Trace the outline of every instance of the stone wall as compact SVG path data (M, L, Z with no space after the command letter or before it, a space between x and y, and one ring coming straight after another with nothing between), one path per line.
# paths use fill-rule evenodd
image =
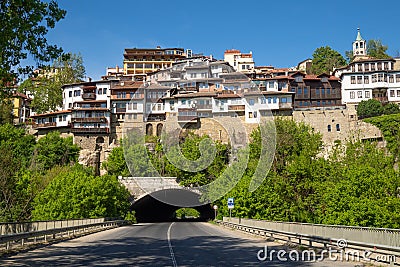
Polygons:
M336 109L323 109L297 110L293 112L293 119L298 122L303 122L311 126L316 131L321 133L323 141L328 148L339 142L343 143L347 141L354 140L374 139L379 141L382 140L382 135L380 131L377 127L359 120L358 119L354 107L346 109L342 108Z

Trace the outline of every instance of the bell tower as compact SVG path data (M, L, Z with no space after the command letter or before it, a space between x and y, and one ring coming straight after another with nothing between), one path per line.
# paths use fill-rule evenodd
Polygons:
M353 56L356 57L365 57L366 55L366 42L361 36L360 32L360 28L358 28L357 31L357 35L356 39L353 43Z

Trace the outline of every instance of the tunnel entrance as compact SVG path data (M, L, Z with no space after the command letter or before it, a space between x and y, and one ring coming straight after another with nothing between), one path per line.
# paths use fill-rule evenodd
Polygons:
M131 208L135 211L137 222L157 222L176 221L175 215L175 211L181 208L187 207L184 203L194 203L198 199L199 195L191 191L179 189L167 189L165 190L161 190L148 195L146 195L137 200L133 203ZM212 208L211 204L202 205L199 201L199 205L191 208L196 209L200 213L200 217L195 220L206 221L214 218L214 211ZM177 203L176 199L182 199L182 206L177 206L166 203L159 200L167 200L166 202ZM172 199L172 201L168 201Z

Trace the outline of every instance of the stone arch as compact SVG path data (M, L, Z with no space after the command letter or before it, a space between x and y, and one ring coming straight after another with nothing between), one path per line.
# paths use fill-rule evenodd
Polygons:
M157 136L160 137L162 133L163 125L164 124L161 123L157 124L156 133Z
M96 144L103 144L105 142L104 137L100 136L96 138Z
M146 135L152 136L153 134L153 125L150 123L146 125Z

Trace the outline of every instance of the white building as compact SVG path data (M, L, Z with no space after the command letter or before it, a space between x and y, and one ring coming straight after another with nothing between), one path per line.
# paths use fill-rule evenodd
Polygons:
M253 71L254 69L254 62L251 50L249 53L245 54L246 53L241 53L240 50L232 49L224 51L224 61L229 63L236 71L239 71L244 73L248 73Z
M383 104L389 102L400 103L400 71L395 69L395 59L378 59L372 58L366 55L366 44L358 29L357 37L353 44L353 50L354 60L346 67L335 70L335 75L341 78L342 86L342 103L347 105L351 104L356 105L363 100L376 99L383 103Z

